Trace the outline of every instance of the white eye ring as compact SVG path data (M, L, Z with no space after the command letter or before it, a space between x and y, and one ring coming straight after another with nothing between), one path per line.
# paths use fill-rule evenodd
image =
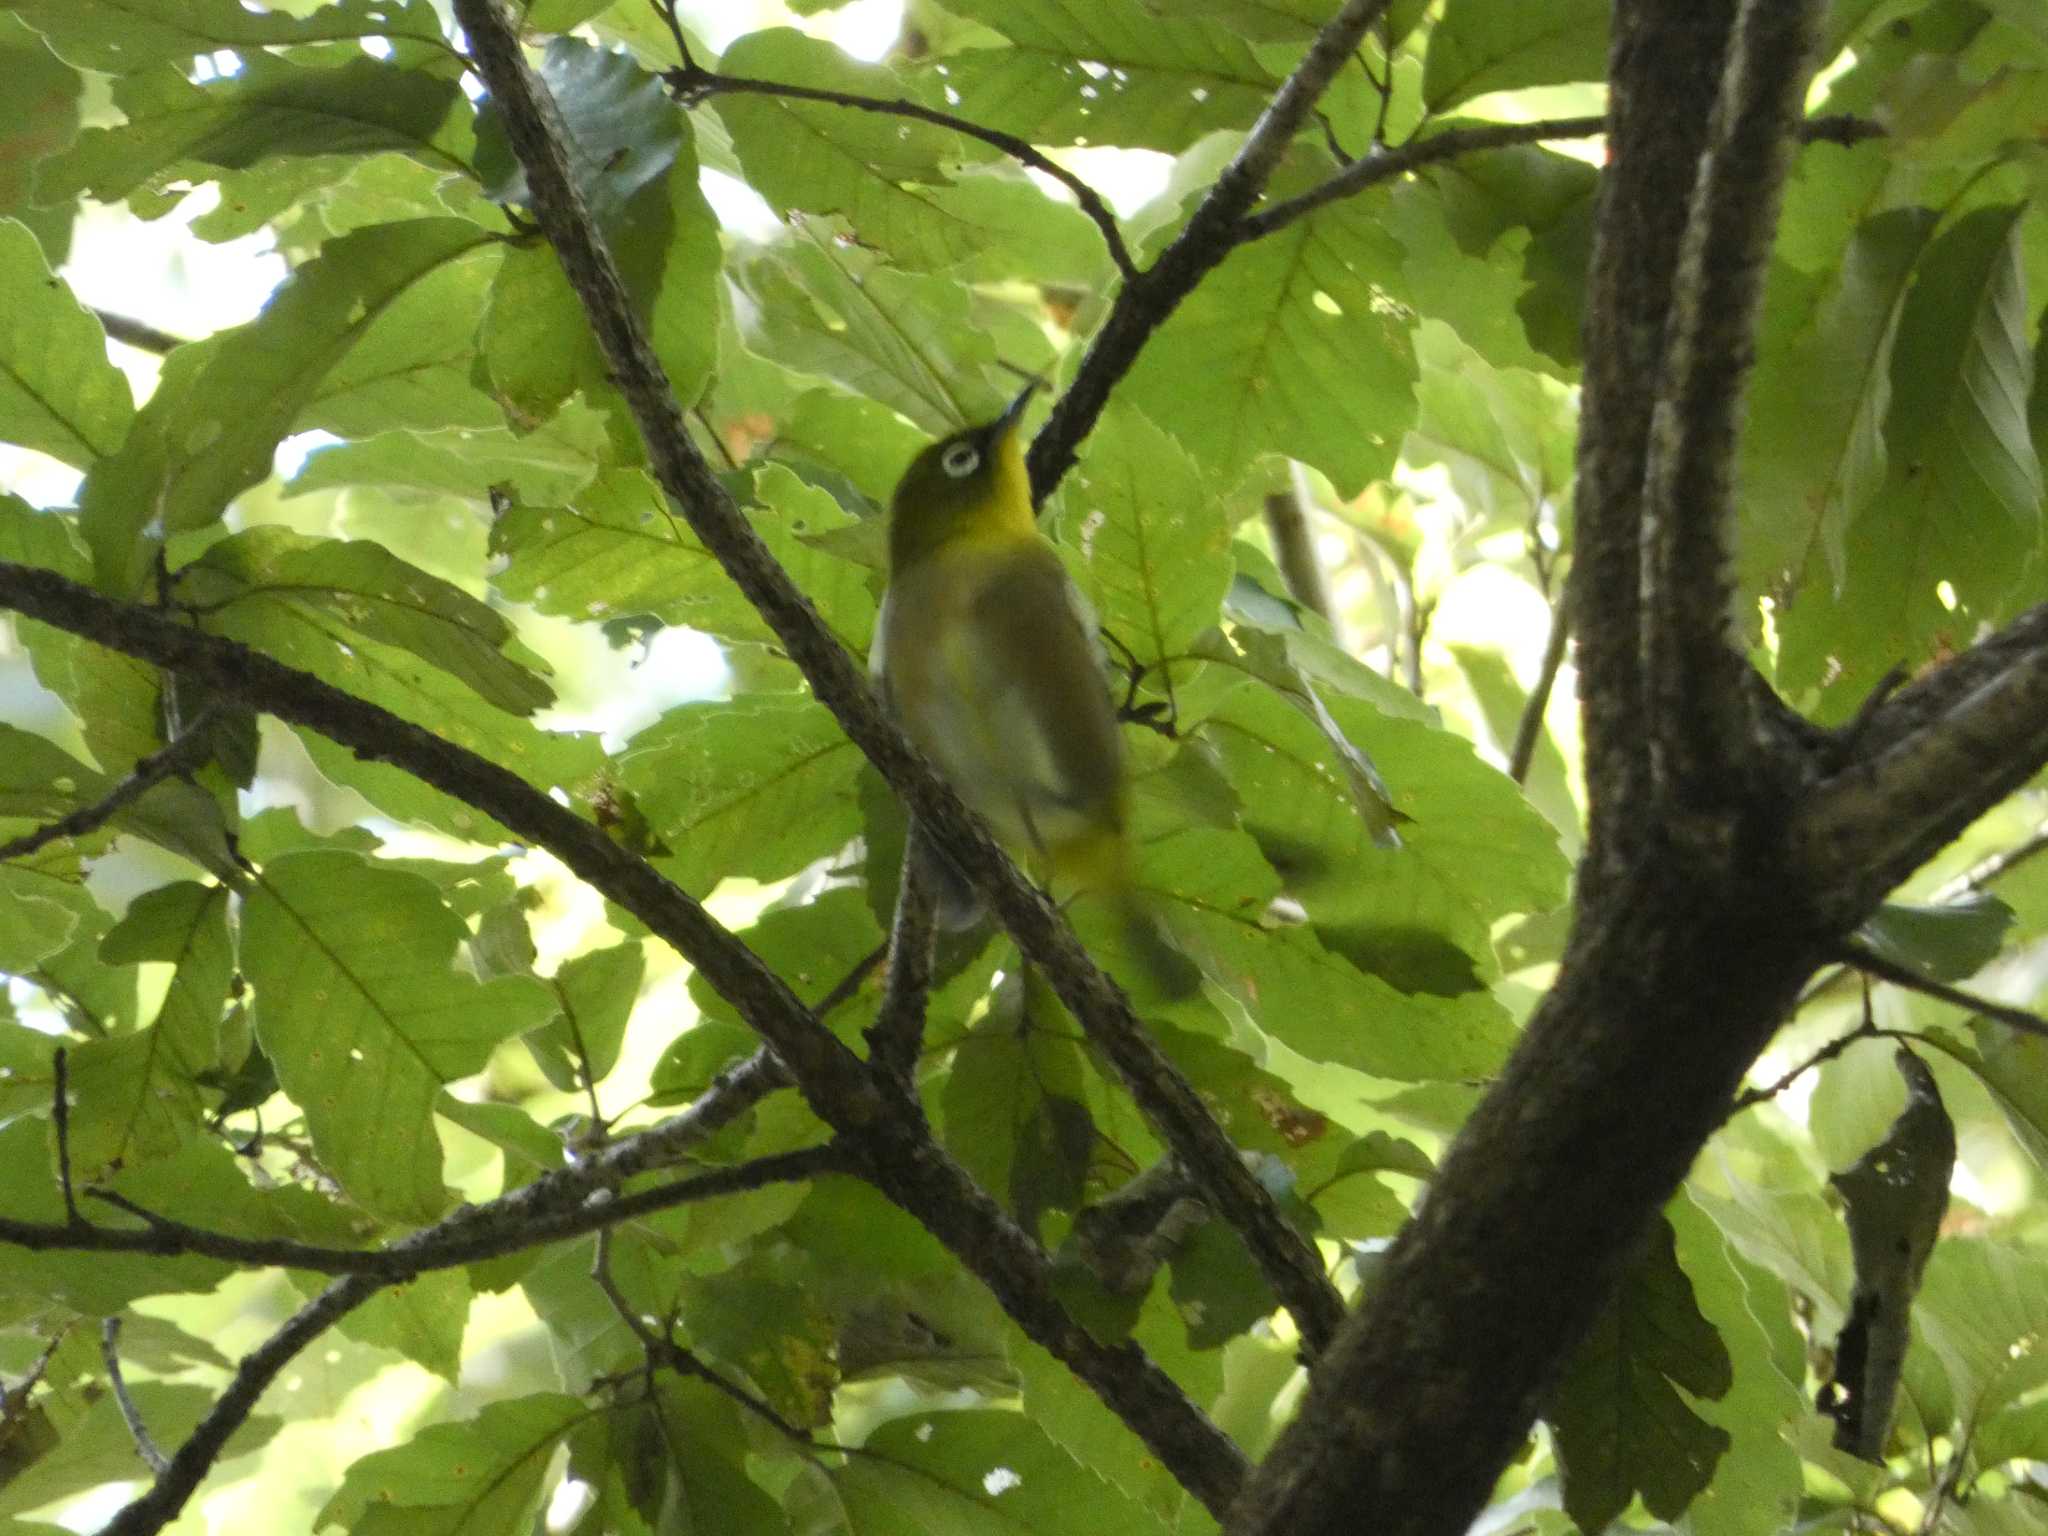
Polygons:
M962 442L949 447L941 457L941 467L950 478L961 479L975 472L981 464L981 452L971 444Z

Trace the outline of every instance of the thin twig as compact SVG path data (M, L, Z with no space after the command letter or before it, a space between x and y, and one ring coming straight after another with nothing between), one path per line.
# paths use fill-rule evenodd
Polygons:
M60 1189L68 1225L73 1228L83 1225L85 1220L76 1202L69 1144L68 1050L60 1045L53 1051L53 1074L52 1117Z
M1568 647L1570 628L1569 605L1561 601L1553 604L1549 632L1538 676L1525 704L1509 756L1508 773L1517 785L1526 781L1541 734L1548 704Z
M822 88L724 74L704 69L687 60L681 67L664 72L663 78L686 108L722 94L752 94L817 103L929 123L981 141L1067 187L1086 216L1097 226L1113 263L1126 282L1138 276L1138 270L1123 239L1114 215L1100 195L1082 178L1049 158L1025 139L901 97L883 98Z
M1389 0L1348 0L1317 36L1175 239L1145 273L1128 279L1091 343L1071 383L1031 446L1028 457L1034 502L1042 502L1076 460L1078 450L1148 339L1180 303L1243 239L1244 215L1263 192L1291 141L1371 26L1385 10Z
M1836 946L1836 957L1844 964L1860 972L1980 1016L1992 1019L2024 1033L2048 1038L2048 1019L2034 1012L1998 1002L1922 975L1908 966L1893 961L1852 940L1844 940Z
M157 1445L128 1389L118 1355L118 1342L122 1324L121 1315L113 1314L104 1319L101 1332L101 1352L109 1382L119 1410L141 1457L154 1475L161 1477L169 1469L169 1460Z
M821 1019L829 1016L859 992L867 979L888 954L890 946L887 940L855 962L845 975L813 1006L813 1012Z
M152 1536L175 1518L280 1371L300 1351L382 1288L385 1281L355 1274L335 1281L305 1305L262 1345L241 1360L230 1383L210 1411L172 1457L149 1489L121 1510L101 1529L100 1536Z
M1240 244L1269 235L1309 213L1389 179L1466 154L1521 145L1598 136L1605 131L1605 119L1595 115L1449 129L1390 148L1375 147L1305 193L1272 204L1236 222L1232 243Z
M593 1263L592 1277L620 1319L641 1346L649 1372L658 1365L703 1382L764 1421L788 1439L808 1450L819 1449L809 1435L783 1417L774 1407L721 1374L675 1339L672 1325L657 1333L618 1287L610 1262L611 1231L600 1232Z
M187 344L187 339L161 330L144 322L116 313L94 308L93 313L110 339L151 354L165 357L177 348Z
M196 771L212 747L207 729L212 710L204 708L194 722L172 742L136 762L128 774L101 798L35 830L0 845L0 862L28 856L60 839L81 837L103 825L163 780Z

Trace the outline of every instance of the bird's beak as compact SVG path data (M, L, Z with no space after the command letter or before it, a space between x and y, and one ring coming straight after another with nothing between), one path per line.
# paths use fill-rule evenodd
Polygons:
M997 419L995 423L995 437L999 439L1014 430L1021 421L1032 397L1042 384L1040 380L1032 379Z

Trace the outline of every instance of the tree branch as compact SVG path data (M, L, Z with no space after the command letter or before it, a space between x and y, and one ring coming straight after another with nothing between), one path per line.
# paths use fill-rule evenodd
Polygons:
M1744 3L1736 18L1707 144L1702 152L1671 292L1670 336L1650 414L1642 512L1642 653L1652 781L1694 813L1746 790L1743 762L1754 756L1741 658L1726 640L1728 537L1733 511L1733 467L1744 385L1754 355L1754 334L1792 143L1824 7L1820 0Z
M1841 963L1869 976L2003 1024L2017 1031L2048 1038L2048 1019L2034 1012L2002 1003L1923 975L1908 966L1891 960L1858 943L1846 941L1839 946L1836 954Z
M27 834L0 845L0 862L27 856L60 839L80 837L100 827L168 777L188 775L203 764L212 744L208 729L212 712L203 709L191 724L169 744L137 761L129 773L103 797Z
M1669 6L1654 0L1619 0L1614 15L1607 130L1610 160L1600 180L1594 246L1588 282L1584 380L1577 461L1575 555L1567 593L1575 636L1589 806L1587 855L1580 872L1580 901L1596 900L1607 881L1624 876L1633 850L1650 832L1630 813L1647 770L1642 704L1642 501L1652 409L1666 345L1665 330L1690 204L1716 101L1736 0Z
M918 847L923 835L914 822L908 827L889 948L889 962L880 1009L866 1035L871 1063L894 1076L911 1096L923 1035L932 970L934 934L934 898L920 867Z
M1100 195L1082 178L1049 158L1025 139L901 97L887 99L801 85L722 74L688 61L662 76L686 108L723 94L753 94L819 103L929 123L981 141L1067 187L1084 214L1097 225L1113 263L1127 282L1139 275L1115 217Z
M1089 346L1073 380L1031 446L1028 457L1034 500L1042 502L1075 461L1077 452L1149 336L1239 241L1239 221L1264 189L1285 150L1327 88L1387 5L1389 0L1347 0L1338 14L1328 21L1181 231L1149 269L1127 282Z
M1224 1506L1244 1474L1243 1454L1198 1411L1165 1373L1135 1346L1104 1347L1070 1318L1056 1298L1050 1261L931 1139L920 1118L821 1026L756 955L638 856L618 847L604 832L504 768L411 723L234 642L196 632L147 607L114 601L47 570L0 561L0 605L197 679L280 718L315 729L366 759L389 762L475 807L552 853L583 880L639 918L651 932L692 962L765 1040L816 1111L855 1145L863 1174L954 1250L1036 1342L1062 1360L1135 1430L1183 1483L1213 1509Z
M100 1536L151 1536L173 1520L217 1460L232 1435L246 1421L261 1396L285 1365L302 1349L384 1286L383 1280L357 1275L335 1281L299 1310L270 1339L243 1358L226 1390L148 1490L118 1512L101 1530Z
M1858 759L1808 792L1789 831L1791 856L1825 921L1866 908L1981 815L2027 782L2048 758L2048 605L2043 605L1944 666L1900 690L1875 711L1860 734Z
M186 344L186 338L170 334L141 321L120 314L94 308L93 312L109 339L158 356L166 356L178 347Z
M165 1257L194 1254L245 1265L291 1267L332 1275L360 1274L394 1283L428 1271L473 1263L586 1233L673 1206L850 1168L850 1161L834 1146L811 1148L707 1172L597 1206L590 1198L632 1176L675 1164L686 1151L787 1080L766 1053L759 1053L714 1085L692 1109L645 1132L627 1136L572 1167L549 1172L498 1200L467 1207L384 1248L359 1250L221 1233L167 1218L109 1191L87 1190L87 1195L141 1219L143 1228L102 1226L83 1219L59 1224L0 1218L0 1241L32 1251L126 1252Z
M573 181L553 105L527 66L495 0L457 0L457 11L527 176L535 215L553 244L644 439L654 474L698 537L761 614L821 701L953 862L974 882L1028 959L1039 965L1063 1001L1117 1067L1140 1108L1202 1184L1217 1213L1237 1229L1312 1348L1331 1334L1343 1306L1311 1245L1288 1224L1186 1080L1144 1032L1123 995L1093 963L1045 896L1021 876L978 821L883 714L864 678L740 513L690 440L666 376L628 299L622 278ZM1285 144L1271 141L1268 119L1298 121L1328 78L1324 73L1312 89L1290 79L1239 156L1237 181L1247 199ZM803 1085L813 1071L860 1065L832 1036L818 1063L793 1062L774 1035L764 1033ZM877 1083L863 1073L859 1080L861 1126L832 1122L850 1132L873 1132ZM1350 0L1342 14L1364 24L1385 0ZM1320 39L1309 59L1337 68Z

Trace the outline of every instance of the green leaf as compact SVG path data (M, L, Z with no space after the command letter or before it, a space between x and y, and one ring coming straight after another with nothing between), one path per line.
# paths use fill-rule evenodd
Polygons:
M727 701L682 705L633 738L615 760L617 773L672 854L666 869L687 891L702 896L726 878L780 879L844 845L859 829L855 781L861 758L828 711L805 695L756 694Z
M58 54L80 67L119 75L161 63L183 64L196 55L226 49L256 52L269 47L365 37L414 38L445 48L439 21L427 0L339 0L302 19L282 10L251 10L234 0L8 0L9 7L45 36Z
M351 1340L392 1350L454 1385L461 1373L461 1350L473 1290L464 1269L453 1268L428 1272L383 1289L341 1319L337 1329Z
M749 184L778 210L841 215L864 245L887 251L911 267L927 269L949 265L987 244L986 235L942 205L933 194L946 180L944 165L961 160L966 148L955 132L912 119L765 94L733 93L718 98L718 114L729 130ZM744 35L721 59L720 72L745 78L800 83L807 87L884 100L906 98L903 82L885 66L857 63L831 45L784 27Z
M1793 1321L1790 1298L1782 1282L1743 1260L1693 1201L1681 1197L1666 1210L1677 1236L1676 1257L1693 1286L1701 1316L1719 1335L1732 1360L1732 1385L1721 1397L1693 1400L1693 1411L1730 1436L1730 1451L1721 1458L1708 1485L1692 1499L1684 1519L1697 1536L1744 1536L1791 1527L1804 1486L1801 1462L1786 1433L1810 1411L1802 1387L1805 1377L1805 1341Z
M1781 619L1780 682L1795 689L1825 683L1820 713L1829 721L1845 717L1882 674L1895 664L1917 665L1966 639L1977 623L2000 620L2011 608L2020 574L2039 546L2043 482L2024 416L2032 366L2026 327L2020 207L1983 208L1960 219L1929 248L1906 303L1893 349L1891 406L1885 426L1891 464L1885 482L1853 526L1840 597L1808 588Z
M2011 908L1990 893L1976 890L1958 901L1932 906L1886 902L1857 929L1857 937L1878 953L1935 981L1958 982L1979 972L1997 956L2015 917Z
M1199 1226L1170 1260L1172 1299L1187 1325L1190 1347L1215 1350L1274 1312L1278 1301L1239 1235L1224 1222L1212 1218Z
M324 164L303 169L320 183L338 180L349 171L348 158L388 152L409 153L439 172L468 175L469 129L457 79L356 54L338 65L308 68L259 50L244 56L239 71L197 85L177 69L162 66L126 75L114 85L114 99L126 120L117 127L87 129L71 149L44 162L38 174L38 190L45 200L73 199L85 193L102 202L161 197L164 184L187 177L201 180L263 164L272 175L281 159L319 158Z
M2048 1325L2048 1262L2037 1254L1994 1239L1952 1235L1942 1238L1928 1261L1913 1318L1917 1333L1942 1366L1952 1388L1963 1431L2048 1384L2048 1366L2037 1345Z
M607 451L600 419L582 409L565 409L540 429L520 436L504 429L482 432L385 433L367 441L341 444L314 451L286 487L286 495L297 496L323 490L368 485L477 498L480 487L504 487L526 503L560 502L591 481Z
M639 942L633 940L582 955L563 963L549 983L561 1011L557 1018L528 1036L528 1043L555 1086L567 1091L604 1080L617 1064L625 1032L644 974L644 956Z
M343 1524L362 1531L514 1531L528 1528L540 1509L546 1474L561 1438L593 1412L576 1397L544 1393L492 1403L467 1422L428 1425L406 1443L362 1457L351 1466L343 1482L315 1518L316 1525Z
M542 77L564 112L578 178L622 271L631 301L665 366L678 399L687 404L700 396L716 356L714 314L721 257L716 220L700 192L693 136L656 79L625 54L606 52L574 38L556 38L543 58ZM580 387L596 401L615 394L583 309L551 250L539 243L514 247L497 274L481 339L485 371L515 425L540 426ZM487 134L481 156L496 176L494 196L524 200L523 177L495 134Z
M855 247L832 240L824 229L808 220L798 220L797 238L771 248L738 266L735 276L752 303L742 324L748 346L785 367L828 378L899 413L935 437L994 415L1001 407L1005 381L1014 395L1015 385L994 368L995 349L984 328L973 324L966 290L955 281L894 271Z
M1679 1392L1719 1399L1732 1387L1732 1365L1720 1335L1699 1311L1691 1281L1677 1263L1673 1226L1661 1216L1651 1231L1646 1248L1622 1280L1621 1289L1574 1356L1544 1412L1556 1438L1565 1508L1583 1531L1601 1531L1639 1492L1653 1516L1675 1520L1712 1478L1716 1466L1732 1442L1727 1432L1702 1419Z
M127 381L106 357L106 341L98 320L77 301L65 283L51 272L36 238L25 225L0 218L0 440L41 451L80 468L117 450L135 413Z
M85 1315L104 1316L122 1312L139 1298L176 1292L208 1292L232 1272L223 1261L188 1256L172 1259L127 1254L53 1251L33 1252L16 1249L0 1267L0 1296L41 1308L57 1306ZM12 1174L0 1187L0 1214L18 1221L59 1224L69 1219L57 1183L50 1127L43 1115L23 1115L0 1127L0 1158ZM0 1487L0 1514L34 1506L17 1500L26 1492L16 1480ZM126 1443L128 1475L132 1475L133 1439Z
M1416 352L1423 371L1417 393L1419 415L1403 449L1403 461L1415 465L1443 464L1466 512L1478 520L1483 534L1540 527L1556 533L1569 527L1578 411L1569 389L1547 376L1519 368L1496 368L1436 320L1425 320L1416 331Z
M1445 218L1460 247L1470 256L1486 257L1501 248L1503 237L1516 242L1528 231L1520 253L1525 288L1516 305L1530 343L1559 364L1575 365L1580 358L1586 283L1593 232L1593 204L1599 173L1585 162L1544 148L1523 146L1462 156L1427 173L1441 193Z
M520 662L503 653L514 632L505 617L452 584L406 563L380 544L366 540L342 542L309 538L275 526L259 526L224 538L178 574L179 596L200 608L208 628L261 649L304 651L324 647L346 662L358 637L397 647L459 678L487 703L514 714L526 715L554 700L552 688Z
M423 1223L445 1210L440 1148L431 1124L435 1097L449 1082L482 1069L497 1041L541 1022L549 1005L545 991L522 977L483 983L450 967L465 930L425 880L339 852L309 851L272 859L245 901L240 965L255 986L258 1034L285 1090L305 1111L316 1151L329 1171L364 1206L390 1219Z
M1031 996L1036 987L1028 978L1022 987L1013 982L999 990L989 1012L957 1046L942 1098L943 1141L981 1186L997 1194L1035 1236L1046 1209L1072 1210L1078 1207L1095 1134L1083 1101L1083 1064L1068 1015Z
M121 594L132 590L141 576L148 539L207 526L220 517L230 500L269 475L273 451L314 396L326 375L412 285L476 249L491 237L474 225L457 219L430 219L372 227L333 241L278 289L257 321L177 351L119 454L96 465L82 493L83 525L102 587Z
M1437 114L1456 104L1499 91L1604 78L1607 64L1609 7L1600 0L1563 0L1544 6L1507 5L1494 0L1447 0L1442 16L1429 33L1423 91L1428 108Z
M1887 478L1889 459L1883 427L1891 400L1892 354L1911 275L1934 230L1934 216L1924 209L1899 209L1876 215L1858 228L1838 266L1816 281L1783 264L1772 273L1743 440L1740 560L1746 586L1753 591L1776 590L1819 574L1811 568L1816 550L1825 555L1831 579L1839 585L1845 573L1847 531Z
M822 893L801 905L774 907L743 933L746 943L800 998L815 1004L834 991L860 964L873 958L884 937L857 889L843 886ZM698 974L691 975L690 992L700 1011L700 1022L680 1040L702 1033L707 1038L679 1054L674 1047L662 1057L665 1066L682 1069L685 1056L696 1059L699 1070L715 1071L736 1056L749 1053L759 1041L742 1026L739 1010ZM872 996L864 1004L851 1000L827 1022L844 1037L851 1037L872 1012ZM714 1026L731 1025L743 1031L735 1035ZM708 1071L696 1084L708 1082Z
M1390 472L1415 414L1416 367L1400 280L1405 254L1364 199L1342 200L1234 251L1155 334L1130 374L1124 397L1174 434L1203 467L1234 478L1263 453L1288 454L1325 472L1347 498Z
M41 37L16 16L0 13L0 74L11 86L0 102L0 217L19 219L35 233L49 259L61 263L69 247L75 210L69 207L39 207L34 183L38 157L63 149L77 134L84 77L49 51Z
M948 9L994 28L1011 39L1011 47L978 47L945 55L927 66L949 91L945 99L968 118L1042 144L1111 144L1178 152L1194 139L1215 129L1250 126L1280 81L1243 40L1219 22L1166 18L1136 0L1094 0L1084 8L1054 0L956 0Z
M97 1395L78 1421L68 1425L61 1441L24 1467L10 1467L11 1478L0 1490L0 1520L113 1483L133 1483L140 1477L134 1436L112 1392ZM130 1378L126 1384L139 1420L170 1444L183 1443L215 1405L217 1391L207 1386ZM242 1456L263 1446L279 1428L278 1419L265 1415L249 1419L228 1442L220 1460ZM55 1532L63 1527L40 1525L20 1528L27 1533Z
M1217 622L1221 601L1231 581L1230 532L1221 503L1178 443L1133 409L1112 406L1090 436L1087 454L1066 481L1061 496L1060 532L1075 576L1102 626L1146 666L1184 656L1197 636Z
M1024 1415L999 1409L917 1413L888 1423L866 1440L871 1456L852 1457L834 1475L834 1483L857 1532L915 1530L927 1536L987 1536L1010 1532L1056 1535L1088 1529L1137 1535L1162 1529L1143 1510L1068 1456Z
M1497 1068L1513 1036L1505 1014L1483 989L1449 997L1405 993L1327 949L1308 927L1269 921L1265 911L1277 885L1249 837L1197 827L1148 844L1141 851L1138 879L1181 945L1261 1030L1304 1056L1403 1081L1484 1077ZM1091 950L1114 961L1122 952L1114 928L1099 915L1078 907L1074 915Z

